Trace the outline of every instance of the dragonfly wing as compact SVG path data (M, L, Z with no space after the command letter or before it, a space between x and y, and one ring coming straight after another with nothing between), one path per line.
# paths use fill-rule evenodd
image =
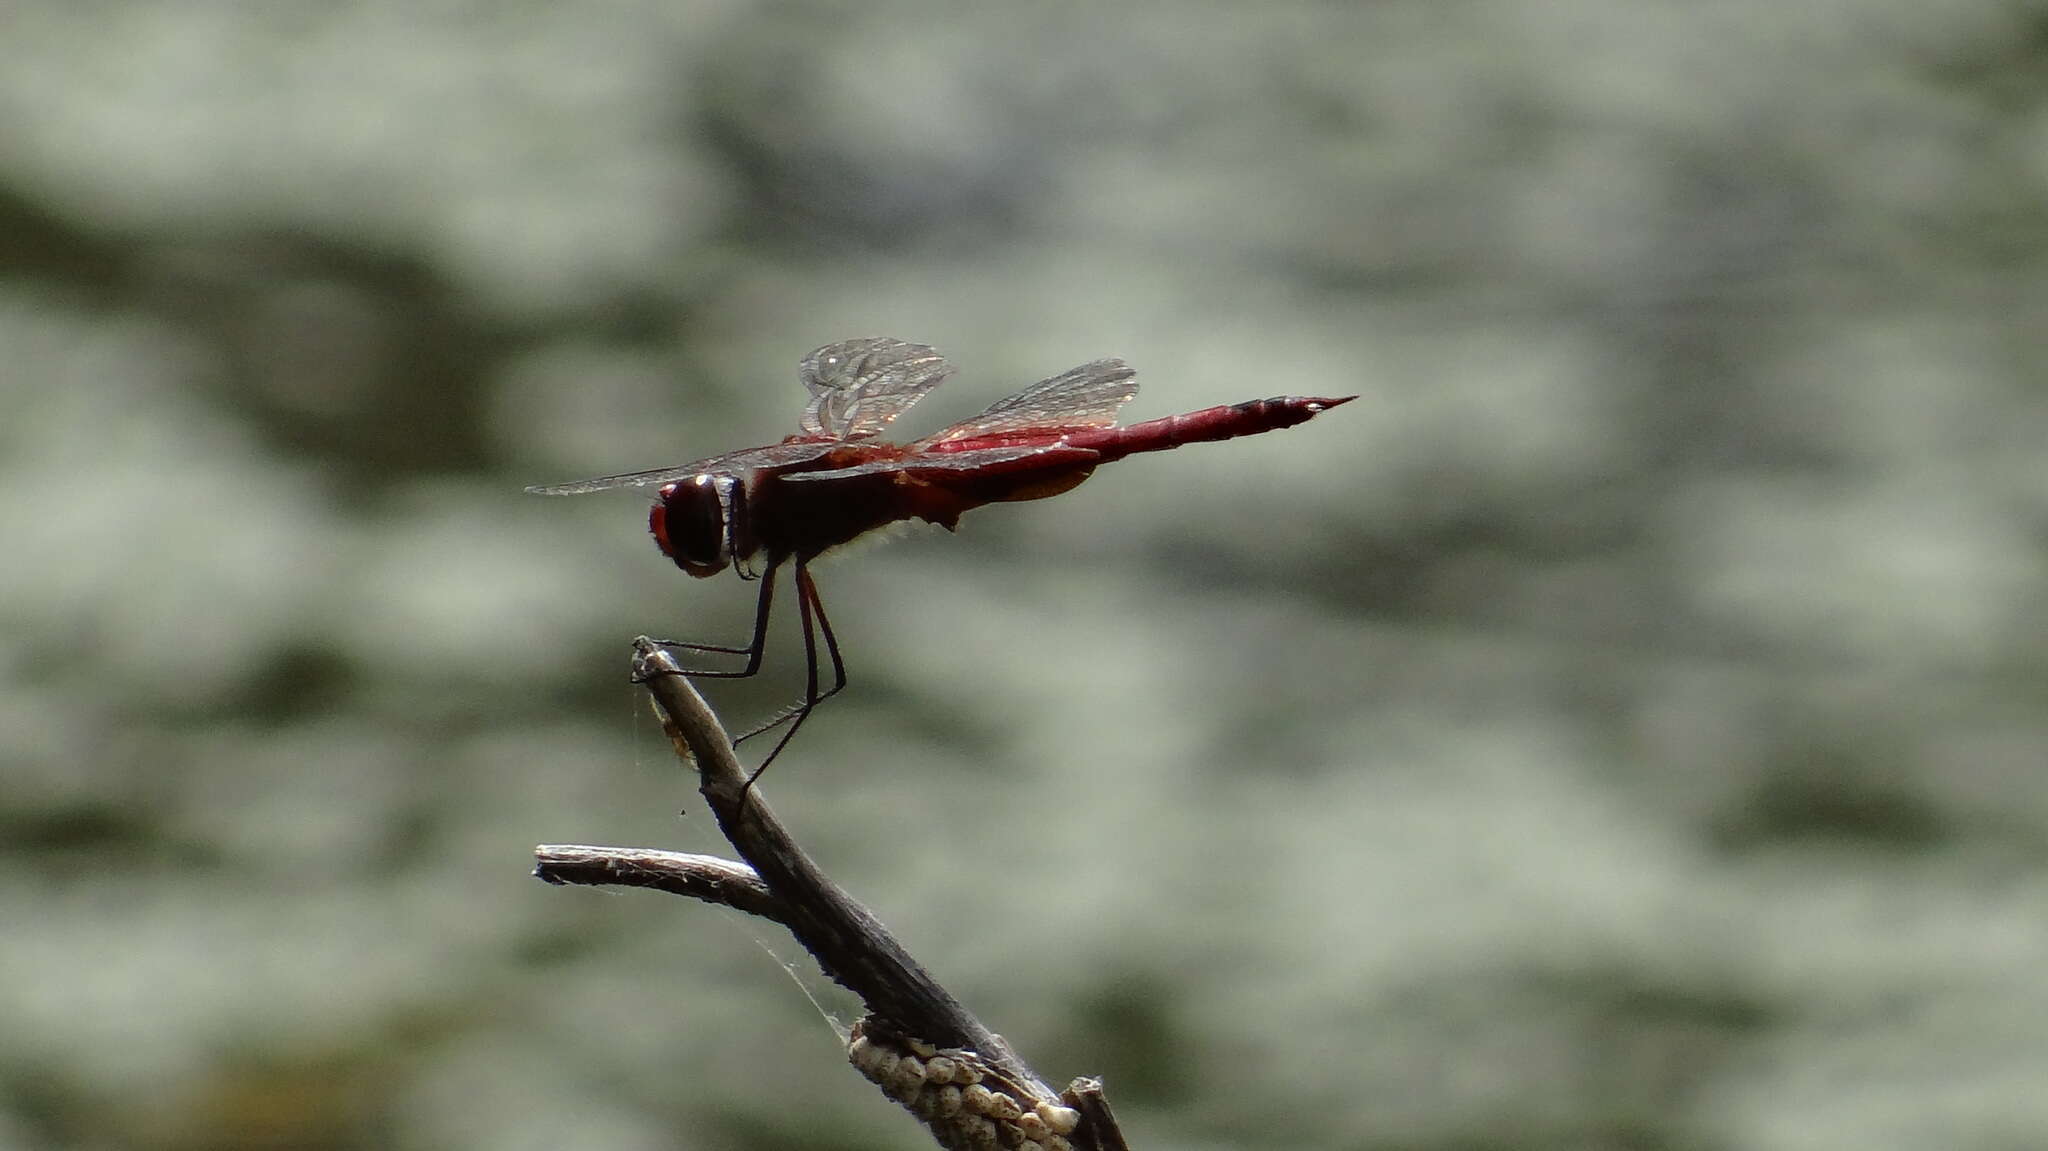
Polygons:
M1136 372L1122 360L1113 358L1089 362L1037 383L995 403L985 411L918 442L918 447L929 447L964 440L1005 438L1027 433L1056 433L1114 426L1119 410L1137 394Z
M682 465L636 472L618 474L560 484L527 486L524 490L529 494L552 496L574 495L627 487L641 487L672 482L698 474L700 469L693 465Z
M1100 458L1100 453L1090 449L1043 444L1039 445L998 447L886 459L836 469L788 474L779 478L786 482L807 482L839 480L858 476L900 472L939 478L946 474L969 476L989 476L1044 467L1072 466L1090 463Z
M800 423L804 435L846 440L872 436L880 432L954 372L954 368L931 347L884 337L845 340L818 348L802 361L798 375L812 396Z
M642 487L669 483L703 474L735 474L762 468L795 466L810 461L841 447L837 441L797 441L787 442L710 457L687 464L602 477L562 484L529 486L524 491L539 495L573 495L627 487Z

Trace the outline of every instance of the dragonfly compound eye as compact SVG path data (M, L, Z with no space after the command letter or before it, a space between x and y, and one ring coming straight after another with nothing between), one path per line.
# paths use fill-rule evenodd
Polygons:
M741 513L744 497L737 477L702 474L663 487L650 514L650 529L660 547L682 570L695 577L709 577L722 571L733 562L732 527Z

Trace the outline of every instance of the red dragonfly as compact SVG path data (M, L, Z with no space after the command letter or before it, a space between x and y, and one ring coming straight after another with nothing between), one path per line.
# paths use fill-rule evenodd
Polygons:
M891 523L918 518L953 530L964 512L988 503L1044 498L1075 488L1099 465L1127 456L1290 427L1354 398L1284 396L1219 406L1117 428L1117 412L1136 395L1135 372L1118 358L1093 361L1029 386L973 417L906 445L879 440L877 435L956 370L931 347L888 338L857 338L823 346L803 359L798 374L811 396L796 433L775 444L717 455L682 465L525 489L539 495L573 495L623 487L660 485L649 526L659 548L690 576L709 577L733 566L743 579L761 580L752 639L744 646L664 641L666 646L747 657L742 669L689 672L709 678L750 678L761 667L776 574L785 563L792 566L807 667L804 698L734 742L788 725L748 783L772 763L816 705L848 683L841 654L808 565L824 552ZM832 669L832 685L821 692L817 644L821 634Z

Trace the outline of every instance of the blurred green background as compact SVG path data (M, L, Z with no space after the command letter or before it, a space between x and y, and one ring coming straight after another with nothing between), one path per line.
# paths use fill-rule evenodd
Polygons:
M0 1148L817 1148L920 1146L908 1119L844 1066L829 1027L780 967L803 957L785 937L723 911L649 894L548 888L527 875L534 842L723 846L625 676L635 633L735 639L752 590L735 580L693 583L654 551L642 493L545 500L525 486L767 443L792 429L810 348L849 335L891 335L938 345L963 374L904 422L920 433L1054 371L1121 355L1141 371L1131 420L1275 393L1362 395L1293 431L1139 458L1058 499L973 514L956 538L934 529L820 568L854 685L813 719L766 789L828 868L1050 1077L1099 1073L1141 1148L2009 1149L2048 1146L2048 5L1999 0L1096 5L888 3L87 3L11 0L0 37ZM779 632L768 675L712 697L736 723L778 706L801 681L792 623ZM798 979L849 1020L854 1007L797 963Z

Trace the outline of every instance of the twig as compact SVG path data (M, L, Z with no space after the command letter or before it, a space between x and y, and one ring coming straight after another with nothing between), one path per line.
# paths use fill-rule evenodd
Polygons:
M640 849L542 846L536 873L549 882L653 887L742 910L785 925L830 977L862 998L870 1014L853 1027L848 1055L858 1069L922 1119L941 1145L950 1148L1038 1147L1125 1151L1127 1146L1096 1080L1080 1080L1058 1094L920 966L867 910L826 877L794 843L757 786L751 789L725 730L666 650L643 637L635 641L634 678L652 693L676 752L698 769L700 790L726 837L752 867L709 857Z
M779 923L786 923L787 911L751 867L717 857L652 849L545 844L537 846L535 876L555 885L630 886L650 888L721 905Z

